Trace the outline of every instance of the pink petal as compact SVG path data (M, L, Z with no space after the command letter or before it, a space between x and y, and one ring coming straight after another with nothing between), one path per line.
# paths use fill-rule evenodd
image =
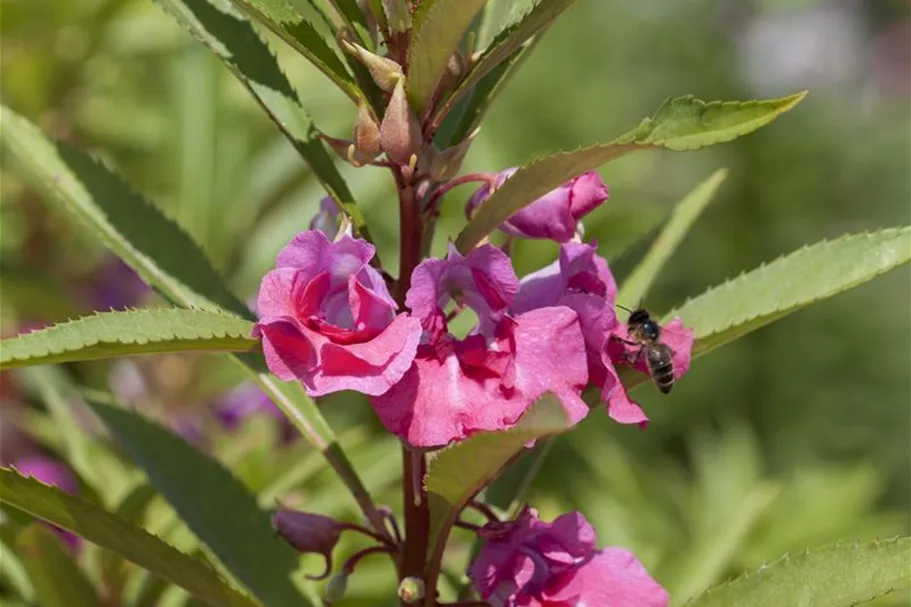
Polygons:
M285 317L257 323L254 329L254 336L262 339L264 357L270 371L285 382L310 374L316 364L316 352L310 341L301 331L299 326L293 318Z
M601 393L602 402L606 404L608 415L618 423L627 424L638 424L643 427L648 422L648 418L638 404L631 400L616 371L611 361L603 359L606 374Z
M607 548L597 552L591 560L579 567L570 575L565 576L558 588L551 588L543 595L544 603L620 607L666 607L669 603L669 594L649 574L631 552L618 548Z

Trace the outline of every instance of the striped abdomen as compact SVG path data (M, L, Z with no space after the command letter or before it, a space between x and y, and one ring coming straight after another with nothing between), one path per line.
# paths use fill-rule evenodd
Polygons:
M646 348L646 353L647 365L651 376L656 386L662 393L666 394L670 392L675 380L671 349L666 344L660 343L656 343Z

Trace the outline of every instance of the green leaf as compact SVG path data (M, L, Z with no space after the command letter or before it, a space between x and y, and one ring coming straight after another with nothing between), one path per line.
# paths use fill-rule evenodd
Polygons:
M569 179L624 155L641 149L660 148L675 150L693 149L728 141L756 130L792 108L804 98L805 92L787 97L762 101L732 102L704 102L689 96L668 100L658 110L652 118L647 118L634 130L610 142L541 158L521 168L483 203L457 238L456 244L462 252L467 252L512 215Z
M93 587L74 560L73 555L51 529L43 525L35 523L20 531L16 539L17 551L34 587L37 599L43 607L100 607L99 599Z
M7 469L0 468L0 501L83 537L87 540L119 554L131 562L180 587L214 607L255 607L257 604L230 587L222 577L207 565L180 552L142 529L115 516L86 501Z
M519 51L524 43L547 28L567 9L577 0L538 0L523 14L512 19L494 39L447 100L440 112L446 114L456 102L492 71Z
M275 536L268 513L260 509L254 496L227 470L178 436L130 411L117 407L99 396L87 397L89 404L133 461L146 472L150 480L190 529L211 551L232 574L268 607L308 604L289 578L298 566L298 554L284 542Z
M158 493L153 486L146 484L140 484L124 497L116 508L115 514L118 518L134 524L141 524L142 520L147 508L158 495ZM110 595L120 596L126 581L126 573L123 559L113 551L103 551L99 560L99 566L104 586Z
M415 14L409 50L410 65L407 75L407 85L408 95L416 114L421 117L437 87L449 59L457 49L462 38L477 14L484 4L485 0L423 0Z
M61 142L55 143L48 139L33 125L4 106L1 113L3 129L2 150L16 159L25 177L54 203L98 236L104 244L135 270L148 283L174 302L183 306L215 310L222 308L248 318L254 318L248 308L230 292L203 252L187 233L132 188L118 175L88 155Z
M791 557L787 556L754 572L715 587L688 604L692 607L764 607L769 605L847 607L883 596L893 591L911 587L911 576L908 564L911 559L911 539L901 538L891 540L849 544L839 543Z
M425 483L430 509L430 543L436 554L441 555L448 536L448 531L465 505L497 476L502 469L516 457L522 454L528 443L567 430L569 425L564 408L558 399L548 394L539 399L512 430L504 432L488 432L480 433L451 447L435 452L429 460Z
M351 98L356 101L360 95L354 80L339 57L320 34L314 25L305 19L285 0L231 0L232 4L248 16L262 23L324 73Z
M370 239L365 220L346 183L335 166L333 158L319 138L319 134L270 50L257 34L249 22L217 10L206 0L155 0L196 38L222 59L237 79L244 85L308 164L319 181L350 219L356 231L366 239Z
M364 11L368 9L362 10L357 0L331 0L337 11L355 34L358 38L363 47L370 49L374 47L370 36L366 17Z
M645 296L652 283L685 236L695 221L713 198L716 192L727 176L727 171L723 169L717 171L707 179L701 183L678 204L665 227L655 240L650 250L625 281L617 297L617 302L629 308L637 307L639 303Z
M713 288L669 313L664 319L680 316L686 325L694 329L695 342L692 355L698 356L810 304L835 295L866 282L887 271L911 260L911 249L908 245L911 227L886 229L876 232L845 236L832 241L825 241L806 247Z
M250 351L258 345L250 336L253 326L250 321L218 312L162 308L102 313L55 325L41 330L2 340L0 354L0 369L131 355L184 351Z

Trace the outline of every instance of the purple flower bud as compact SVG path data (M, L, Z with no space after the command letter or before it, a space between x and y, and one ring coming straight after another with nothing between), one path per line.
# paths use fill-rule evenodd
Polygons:
M341 532L348 526L332 518L307 512L293 510L280 505L272 517L272 522L278 534L289 544L301 553L314 553L324 555L326 562L325 572L317 576L306 576L312 580L325 579L332 570L332 552L339 539Z
M379 127L376 122L369 109L365 105L360 105L357 119L355 123L353 134L354 146L354 160L361 164L371 161L379 155L382 151L380 144L380 132Z
M401 66L391 59L373 53L362 47L342 38L340 42L343 50L357 58L367 69L376 84L385 92L392 92L396 85L404 76Z
M410 108L405 91L404 80L399 80L395 86L384 115L380 128L380 140L382 147L389 159L401 165L408 165L412 156L417 155L420 150L422 142L422 136L420 124Z
M501 230L513 236L532 239L549 239L561 242L571 241L576 235L581 219L609 198L608 188L596 172L589 171L568 181L514 214L500 226ZM511 168L497 174L493 187L484 184L469 200L466 207L468 216L512 176L517 169Z
M319 210L310 221L309 228L312 230L317 230L324 233L330 239L334 239L338 232L338 218L340 213L338 205L334 201L331 196L324 196L319 203Z

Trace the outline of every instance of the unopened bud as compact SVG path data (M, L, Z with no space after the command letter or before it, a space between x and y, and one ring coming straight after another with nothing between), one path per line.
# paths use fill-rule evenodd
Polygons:
M465 71L466 65L465 60L457 50L452 54L448 60L440 81L439 87L441 91L447 92L455 88Z
M406 577L401 582L398 589L398 596L404 602L410 604L420 601L425 597L425 584L422 579L414 577Z
M407 0L382 0L382 4L390 31L394 34L405 32L411 29L412 25L411 9Z
M469 148L474 139L479 132L478 128L461 142L455 146L446 149L436 154L430 164L428 172L434 181L447 181L456 175L460 169Z
M396 85L385 112L380 128L380 141L382 149L390 159L400 165L407 165L411 158L419 152L422 142L422 137L420 124L411 110L405 92L404 81L400 80Z
M401 66L396 62L390 59L373 53L358 45L340 37L340 44L345 51L354 56L366 67L376 84L385 92L392 92L398 81L403 78L403 72Z
M330 579L325 588L323 598L324 605L331 605L342 600L345 594L347 585L347 576L343 574L337 574Z
M278 509L272 514L272 523L278 534L289 544L298 551L302 553L315 553L324 555L326 563L324 572L318 576L306 576L310 579L323 579L327 577L332 568L332 551L338 541L344 525L335 519L317 514L292 510L279 504Z
M364 104L359 107L357 120L355 123L353 136L356 153L356 159L362 163L372 160L381 153L380 140L380 131L378 126L370 111Z

